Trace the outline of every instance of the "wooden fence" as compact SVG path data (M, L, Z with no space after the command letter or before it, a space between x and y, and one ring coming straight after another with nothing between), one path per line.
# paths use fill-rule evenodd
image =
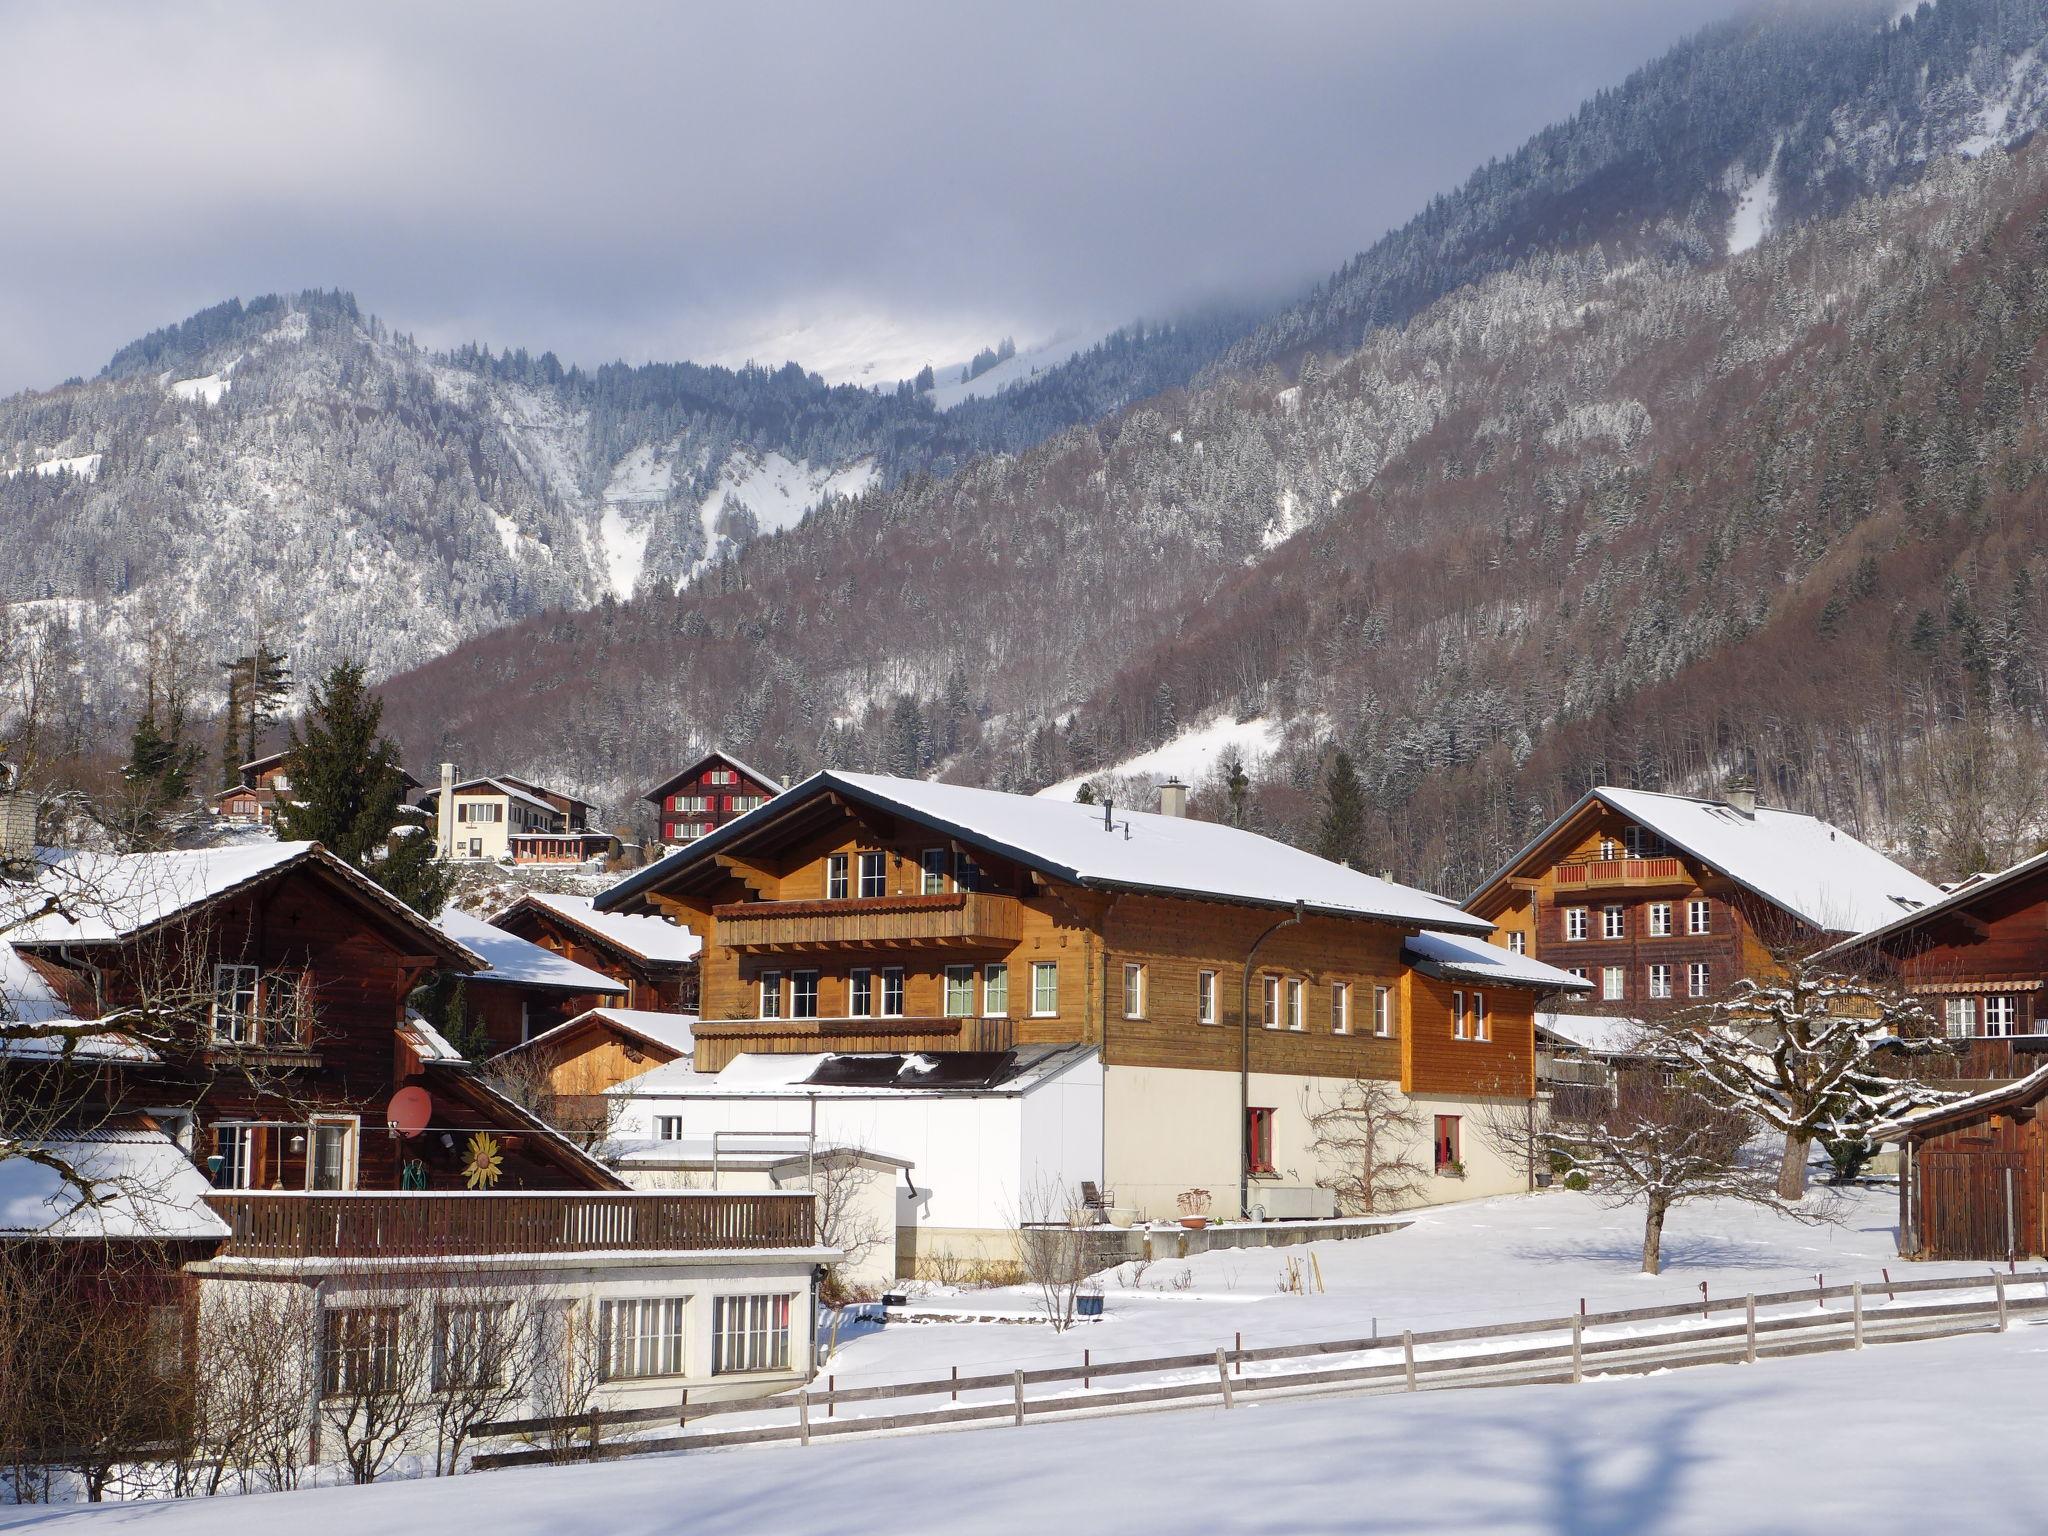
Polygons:
M1495 1385L1578 1382L1589 1374L1621 1374L1686 1365L1746 1361L2005 1328L2013 1312L2048 1312L2048 1272L1810 1286L1790 1291L1508 1323L1246 1349L1238 1343L1211 1351L1124 1361L1095 1361L1085 1348L1081 1364L847 1388L780 1396L497 1422L478 1427L478 1438L583 1438L573 1449L523 1449L477 1455L471 1465L480 1470L572 1459L598 1459L837 1436L994 1423L1024 1424L1030 1417L1109 1412L1179 1401L1218 1400L1229 1409L1241 1394L1348 1391L1356 1394ZM706 1433L705 1421L746 1414L790 1414L789 1423ZM1897 1296L1988 1289L1987 1300L1943 1305L1897 1305ZM837 1417L841 1407L945 1398L945 1407ZM1614 1338L1587 1338L1588 1330L1644 1322L1672 1322L1668 1328ZM1095 1382L1191 1373L1196 1379L1096 1390ZM606 1441L610 1431L639 1431L656 1424L676 1425L678 1434ZM1420 1355L1420 1349L1484 1340L1495 1346L1463 1354ZM1394 1358L1317 1366L1314 1362L1397 1352ZM1759 1317L1760 1308L1808 1307L1789 1316ZM1557 1341L1516 1346L1499 1342L1563 1334ZM1001 1393L994 1401L960 1403L961 1394ZM1310 1366L1245 1373L1245 1366L1297 1364ZM2043 1294L2022 1299L2009 1293L2034 1284ZM1034 1397L1031 1387L1080 1388Z

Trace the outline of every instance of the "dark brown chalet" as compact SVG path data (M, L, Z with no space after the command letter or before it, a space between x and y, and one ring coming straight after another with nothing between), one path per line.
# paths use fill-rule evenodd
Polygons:
M1827 957L1894 982L1921 998L1962 1051L1955 1071L1964 1079L1990 1083L2020 1078L2048 1062L2048 856L2043 853L1993 875L1975 877L1928 905L1833 948Z
M783 784L726 753L714 750L674 775L642 797L657 808L659 841L679 844L693 841L783 792Z
M689 929L662 916L595 910L591 897L534 891L491 918L491 924L615 981L612 1000L629 1009L647 1012L694 1012L697 1007L699 938ZM608 999L593 997L583 1007L602 1006ZM573 1017L581 1009L570 1009L561 1018Z
M236 771L236 782L214 795L209 802L217 816L235 825L273 825L278 799L289 790L288 752L279 751L241 764ZM402 783L408 795L422 787L416 778L401 770Z
M2048 1255L2048 1122L2041 1113L2048 1096L2048 1064L2016 1080L1999 1084L1958 1101L1927 1108L1876 1130L1877 1138L1900 1143L1899 1249L1904 1256L1925 1259L2011 1260Z

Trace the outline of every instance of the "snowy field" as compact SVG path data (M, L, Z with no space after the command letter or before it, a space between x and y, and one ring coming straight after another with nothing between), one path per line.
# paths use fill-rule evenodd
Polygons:
M750 1536L893 1536L930 1531L989 1533L1356 1533L1624 1536L1844 1531L1863 1536L2036 1530L2048 1483L2037 1430L2048 1330L2017 1325L2012 1333L1560 1386L1291 1401L851 1443L729 1451L225 1501L0 1512L0 1530L190 1536L286 1528L296 1536L478 1529L494 1536L635 1536L639 1533L716 1532Z

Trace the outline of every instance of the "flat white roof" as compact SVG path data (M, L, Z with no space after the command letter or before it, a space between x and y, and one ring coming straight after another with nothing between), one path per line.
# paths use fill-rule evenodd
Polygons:
M1505 947L1472 935L1429 931L1404 940L1404 950L1410 961L1431 964L1451 978L1543 991L1587 992L1592 983L1526 955L1517 955Z

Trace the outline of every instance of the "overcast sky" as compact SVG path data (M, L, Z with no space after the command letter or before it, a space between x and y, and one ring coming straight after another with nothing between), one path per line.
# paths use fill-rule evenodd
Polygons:
M225 297L312 286L351 288L367 309L437 345L468 339L554 350L568 361L799 359L835 378L954 361L1009 332L1025 343L1214 297L1278 291L1320 276L1441 190L1704 22L1734 11L1732 0L1128 0L644 4L93 4L0 0L0 136L10 173L0 228L0 393L96 371L119 344Z

